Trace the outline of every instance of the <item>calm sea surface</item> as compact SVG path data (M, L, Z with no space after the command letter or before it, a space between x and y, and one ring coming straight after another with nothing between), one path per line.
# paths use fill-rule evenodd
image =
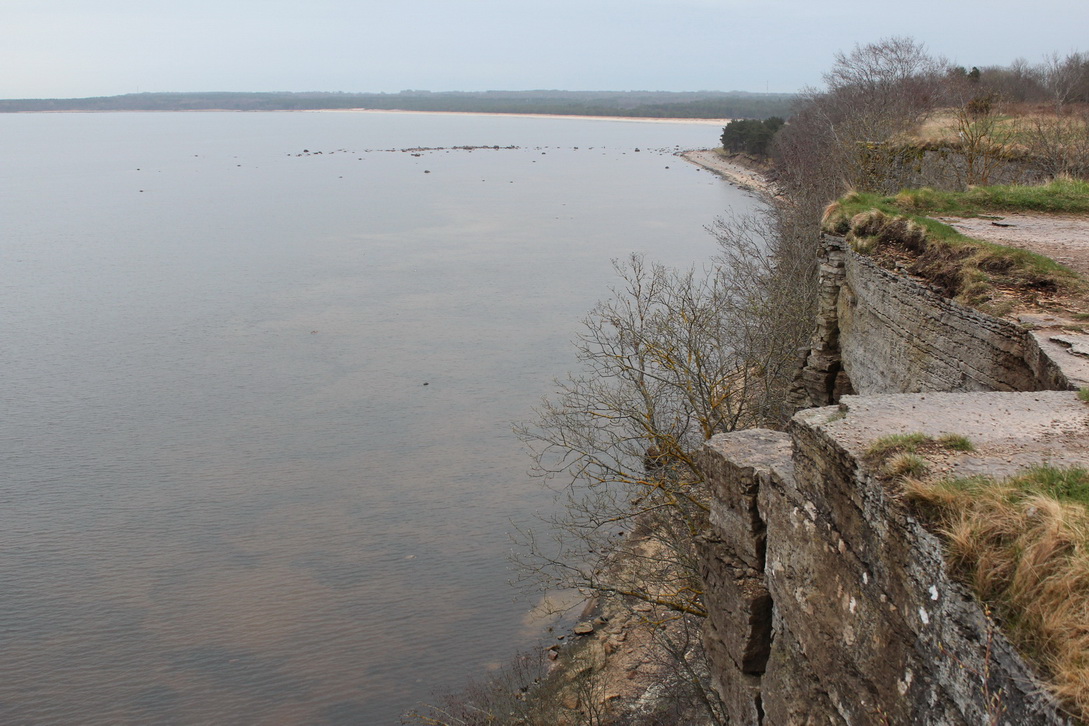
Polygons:
M573 363L569 342L582 315L612 282L610 259L635 250L677 266L704 262L715 248L703 226L730 209L750 210L754 199L671 155L675 149L713 146L721 129L709 125L383 113L14 114L0 117L0 367L0 724L388 724L435 689L453 686L535 642L541 627L525 617L533 601L511 601L508 531L552 506L550 495L525 474L530 462L509 430Z

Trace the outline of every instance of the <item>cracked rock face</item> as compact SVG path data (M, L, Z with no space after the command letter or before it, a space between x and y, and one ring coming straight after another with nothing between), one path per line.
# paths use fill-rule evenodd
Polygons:
M875 440L897 433L967 436L976 450L936 460L940 474L1006 476L1042 462L1089 467L1089 408L1069 389L1089 376L1089 336L1037 325L1036 330L976 312L946 299L920 283L888 272L846 248L842 239L826 237L821 267L820 305L815 338L793 392L800 411L786 433L750 429L714 437L699 454L713 496L709 529L698 540L708 611L704 640L732 724L991 724L999 708L1003 725L1066 723L1031 671L968 591L947 576L941 543L912 516L889 483L879 478L865 455Z
M1042 338L1013 321L992 317L947 299L917 281L885 270L868 258L851 251L841 238L826 237L822 246L821 283L817 327L813 345L799 377L794 399L798 407L821 406L836 402L842 393L874 394L878 393L1067 390L1089 370L1089 361L1076 362L1058 343L1045 344Z
M707 475L713 498L709 532L696 540L709 615L705 623L705 640L709 657L716 668L716 684L733 722L754 724L763 721L761 680L766 670L771 648L773 613L766 575L766 524L757 498L768 487L774 469L782 476L791 476L791 443L789 437L782 433L755 429L713 438L700 453L700 464Z
M712 528L700 546L709 615L705 636L722 695L736 724L868 723L986 724L994 693L1001 693L1008 724L1063 723L1052 700L1041 691L1032 673L967 591L946 576L941 545L870 471L862 454L873 439L928 421L936 433L960 422L969 428L977 409L952 406L959 394L922 394L902 396L846 397L842 406L808 410L796 416L788 434L748 430L714 437L704 450L717 498L716 506L733 512L712 514ZM1067 392L1042 394L985 394L978 410L1003 405L1015 416L1022 405L1029 423L1020 434L1026 441L1046 432L1082 429L1081 437L1089 443L1089 409ZM992 439L981 438L977 459L991 458L1004 465L1006 448L992 456L987 447L1009 444L1015 434L991 424ZM760 524L739 526L754 509ZM748 560L750 553L763 550L763 562ZM991 673L986 685L974 674ZM1053 404L1060 413L1049 417Z

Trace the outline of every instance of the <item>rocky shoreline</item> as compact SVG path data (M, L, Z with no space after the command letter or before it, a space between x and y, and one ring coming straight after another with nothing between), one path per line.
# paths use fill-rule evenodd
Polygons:
M617 596L589 600L571 630L558 636L554 644L545 648L549 666L547 674L554 700L550 711L558 724L581 724L591 713L603 725L649 726L664 723L711 724L706 701L716 696L693 688L693 675L707 684L710 677L702 650L702 632L699 620L629 596Z
M747 164L745 158L735 155L728 155L718 150L691 150L680 153L681 158L704 169L712 172L738 187L772 198L780 196L779 188L761 171Z

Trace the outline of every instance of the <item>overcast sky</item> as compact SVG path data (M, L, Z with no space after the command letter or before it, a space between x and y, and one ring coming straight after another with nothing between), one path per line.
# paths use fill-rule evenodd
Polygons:
M0 0L0 98L78 97L152 91L354 91L534 89L595 90L735 90L793 92L806 85L818 85L835 52L893 35L907 35L925 43L929 50L965 66L1008 63L1019 56L1034 63L1052 51L1089 50L1089 0L916 0L881 4L866 0L307 0Z

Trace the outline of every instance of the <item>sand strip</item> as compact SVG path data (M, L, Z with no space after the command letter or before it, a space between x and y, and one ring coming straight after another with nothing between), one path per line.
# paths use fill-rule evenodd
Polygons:
M633 122L640 123L663 123L725 126L731 119L675 118L620 116L612 116L524 113L484 112L429 111L387 109L371 109L355 108L353 109L304 109L303 112L318 113L351 113L384 114L441 115L468 116L488 116L522 118L561 119Z
M773 183L769 181L760 173L729 160L713 150L691 150L683 152L680 156L689 162L715 173L738 187L755 192L770 198L776 197L780 195L779 191Z

